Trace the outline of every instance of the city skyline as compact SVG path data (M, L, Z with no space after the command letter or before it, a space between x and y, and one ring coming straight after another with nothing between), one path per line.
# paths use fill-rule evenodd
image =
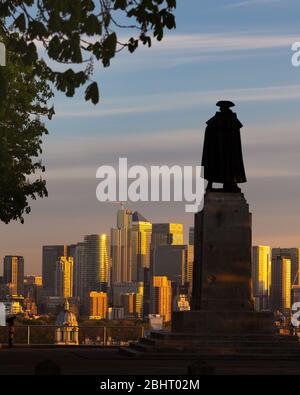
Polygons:
M219 1L204 1L190 0L188 8L179 0L176 13L177 31L166 33L166 39L148 51L143 47L133 58L128 54L122 54L114 60L109 71L96 70L95 77L99 80L103 101L96 107L84 102L81 93L70 99L58 93L54 101L57 113L52 122L47 123L50 133L44 140L42 157L46 166L46 177L49 193L48 198L33 202L31 214L25 217L25 224L14 223L1 225L0 255L23 255L26 263L26 273L41 273L41 245L46 244L74 243L81 239L82 235L108 233L113 221L116 205L97 202L95 194L97 182L95 175L97 167L104 164L116 165L118 156L126 156L131 164L177 164L196 165L200 163L205 123L214 113L216 100L228 98L236 102L238 116L244 125L242 136L248 184L243 187L253 214L253 245L266 244L275 247L297 247L299 240L299 189L298 150L299 138L297 117L298 111L300 69L291 66L292 42L299 41L297 13L300 9L299 1L291 0L271 2ZM178 222L184 225L186 243L188 227L193 225L193 215L185 213L183 204L153 203L129 204L129 209L140 212L153 223L166 222Z
M17 253L13 253L16 251L11 251L2 255L1 259L1 263L2 269L4 268L4 260L5 256L22 256L24 259L24 275L28 276L33 275L37 276L41 276L43 267L42 268L43 254L44 248L51 247L68 248L78 244L82 244L83 240L86 236L82 233L77 240L72 240L68 243L65 239L61 240L56 239L57 243L50 243L46 241L41 245L39 246L40 250L40 266L37 266L38 271L34 271L28 268L28 263L26 260L26 254L22 253L21 249L16 249ZM175 223L179 225L183 225L183 238L182 245L194 245L190 243L190 236L191 228L193 228L194 224L187 224L187 226L177 221L171 222L172 221L160 222L153 222L149 218L149 224L154 225L165 223ZM277 244L273 245L264 240L260 243L254 243L255 237L252 244L254 248L255 247L266 246L272 249L295 249L300 248L298 243L293 244ZM112 222L111 227L103 232L87 232L88 237L99 235L101 238L106 237L110 239L109 235L111 230L115 225L113 219ZM123 205L123 203L120 203L120 209ZM115 216L119 209L115 208L116 209ZM129 212L134 213L134 211L129 210ZM64 255L62 253L58 255ZM137 211L135 213L139 214Z

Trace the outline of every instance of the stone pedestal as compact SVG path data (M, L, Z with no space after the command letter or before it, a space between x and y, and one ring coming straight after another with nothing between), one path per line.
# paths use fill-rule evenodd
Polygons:
M252 234L251 214L243 194L237 193L210 192L206 194L203 210L195 215L195 249L192 310L252 310L251 295L251 256Z
M273 314L269 312L237 311L227 310L221 311L194 310L196 311L178 312L174 312L172 315L172 333L207 335L211 334L218 335L232 335L232 336L245 334L246 335L265 335L274 333L273 318Z
M271 333L273 329L271 313L254 313L251 295L251 265L252 227L251 214L243 193L208 192L205 197L203 210L195 215L195 248L192 311L188 312L175 312L172 317L172 331L179 333L225 333L229 334L254 333Z

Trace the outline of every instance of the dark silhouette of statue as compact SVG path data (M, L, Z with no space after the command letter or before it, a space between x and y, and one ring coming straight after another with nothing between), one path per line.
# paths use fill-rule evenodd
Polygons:
M213 118L208 121L205 133L202 161L202 165L204 168L204 178L208 181L207 190L212 190L214 183L223 183L223 191L228 192L241 192L237 184L246 182L247 181L244 167L241 140L240 130L243 126L237 117L236 113L232 112L231 108L236 105L229 101L220 101L216 104L220 109Z

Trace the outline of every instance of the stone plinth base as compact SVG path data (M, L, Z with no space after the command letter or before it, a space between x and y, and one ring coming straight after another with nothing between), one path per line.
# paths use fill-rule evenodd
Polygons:
M192 310L239 311L246 311L253 310L251 295L251 215L247 201L242 193L207 192L205 197L203 210L195 215L195 252L193 274L193 289Z
M201 310L197 311L174 312L172 316L172 333L189 333L193 335L198 334L241 334L245 333L258 334L274 334L273 318L273 314L268 312L238 311L210 311Z

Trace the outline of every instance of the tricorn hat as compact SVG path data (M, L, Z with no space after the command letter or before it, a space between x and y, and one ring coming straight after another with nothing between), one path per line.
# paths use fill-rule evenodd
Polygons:
M216 105L221 108L230 108L235 106L236 105L232 102L230 101L226 101L222 100L224 101L219 101Z

